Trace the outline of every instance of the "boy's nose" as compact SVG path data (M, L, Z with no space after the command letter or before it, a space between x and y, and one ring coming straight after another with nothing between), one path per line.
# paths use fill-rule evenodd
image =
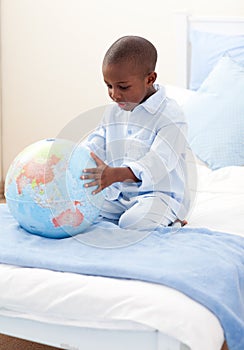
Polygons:
M110 96L115 102L120 101L121 97L121 93L116 89L113 89L112 91L111 89Z

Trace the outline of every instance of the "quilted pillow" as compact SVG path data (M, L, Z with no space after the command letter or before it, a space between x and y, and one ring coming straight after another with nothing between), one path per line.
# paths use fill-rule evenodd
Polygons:
M194 153L213 170L227 166L240 166L244 165L244 66L237 63L227 56L221 58L217 64L195 94L187 100L183 107L188 122L189 134L189 143Z

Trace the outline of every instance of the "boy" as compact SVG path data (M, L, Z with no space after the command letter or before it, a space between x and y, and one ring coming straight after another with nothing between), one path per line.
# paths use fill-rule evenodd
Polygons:
M114 221L122 228L142 230L152 230L160 225L165 226L173 224L177 219L184 220L188 207L186 169L184 160L186 144L185 138L186 124L181 111L176 103L165 96L164 88L155 84L157 75L155 69L157 58L157 52L152 43L142 37L134 36L126 36L117 40L108 50L105 55L102 66L102 71L109 95L114 102L105 112L101 125L92 133L87 138L85 145L92 150L91 154L98 167L91 169L84 169L81 179L91 181L84 183L86 187L96 186L93 195L105 189L105 204L101 214L103 218Z

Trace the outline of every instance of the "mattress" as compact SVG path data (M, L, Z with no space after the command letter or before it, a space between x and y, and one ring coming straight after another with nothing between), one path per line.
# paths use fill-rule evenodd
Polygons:
M161 331L165 334L173 337L188 345L193 349L204 350L214 350L220 348L224 339L223 331L216 317L207 309L180 292L165 286L133 280L126 280L58 272L43 269L25 268L7 265L0 265L0 288L1 292L0 305L0 314L11 317L19 317L54 324L92 328L138 330L153 329ZM203 339L200 345L198 339Z

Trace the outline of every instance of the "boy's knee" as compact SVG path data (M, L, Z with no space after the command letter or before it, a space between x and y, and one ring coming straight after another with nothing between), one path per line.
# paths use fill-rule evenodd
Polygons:
M170 224L175 221L176 217L166 203L160 198L150 196L152 197L147 197L138 199L136 203L130 208L123 213L120 218L118 223L121 228L152 231L160 227L164 227Z
M163 225L161 223L153 221L153 220L145 216L146 217L138 217L127 215L129 213L126 213L122 215L118 223L119 227L125 229L137 230L142 231L151 231Z

